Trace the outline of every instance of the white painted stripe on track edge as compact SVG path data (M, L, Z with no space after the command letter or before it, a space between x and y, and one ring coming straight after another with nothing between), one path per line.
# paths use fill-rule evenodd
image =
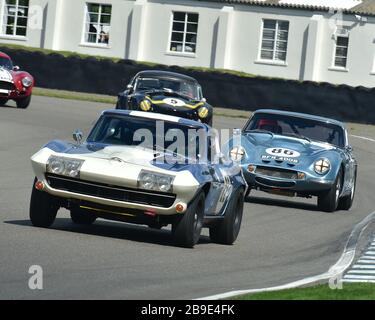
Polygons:
M366 228L375 218L375 211L367 216L353 228L351 233L348 239L344 250L339 260L324 273L316 276L309 277L290 283L278 286L258 289L236 290L195 299L193 300L217 300L224 299L240 295L263 292L275 291L289 289L311 284L321 281L328 280L332 278L336 278L344 273L351 265L355 257L356 248L359 239L362 233ZM351 278L356 277L361 277L357 279L371 278L375 280L375 276L356 276L352 275Z
M370 138L356 135L351 135L349 136L354 137L360 139L369 141L374 142L375 142L375 139Z

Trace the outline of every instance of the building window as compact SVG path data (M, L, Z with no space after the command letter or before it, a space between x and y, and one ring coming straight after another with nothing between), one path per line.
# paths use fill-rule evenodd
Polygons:
M288 35L289 29L289 21L270 20L266 19L263 22L262 40L261 47L261 51L260 58L264 60L270 60L278 62L285 62L287 54Z
M108 5L92 3L88 3L86 10L85 28L84 37L84 42L88 43L97 44L108 45L109 42L112 5Z
M2 24L2 34L6 35L17 36L26 36L27 30L28 13L29 5L29 0L5 0L4 5Z
M174 52L189 53L195 53L196 51L197 38L198 26L199 15L194 13L174 12L173 15L173 19L171 36L170 47L170 51Z
M349 37L347 36L337 36L336 39L335 53L334 62L334 66L340 68L346 68L347 66L347 59L348 51Z

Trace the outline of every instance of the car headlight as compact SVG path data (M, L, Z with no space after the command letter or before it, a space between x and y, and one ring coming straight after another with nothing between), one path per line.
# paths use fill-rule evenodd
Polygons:
M55 156L50 156L47 162L47 172L60 175L63 175L75 178L79 178L80 172L81 167L84 161L85 160L74 159Z
M331 166L330 161L327 159L318 159L314 164L314 169L316 173L321 174L325 174L330 170Z
M149 111L151 108L151 102L148 100L144 100L140 102L140 109L143 111Z
M245 154L245 149L243 147L239 146L235 147L230 151L230 156L233 161L241 161L243 158Z
M198 116L202 119L206 118L208 116L209 112L208 108L206 107L201 107L198 111Z
M165 192L172 192L172 185L174 178L174 176L156 173L148 171L142 170L138 178L138 187L142 189L144 189Z
M24 77L21 81L23 86L26 88L30 87L32 84L32 79L29 77Z

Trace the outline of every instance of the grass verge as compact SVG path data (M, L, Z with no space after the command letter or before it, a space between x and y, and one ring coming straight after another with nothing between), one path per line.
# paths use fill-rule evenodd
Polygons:
M343 289L339 289L331 290L327 284L310 287L290 289L278 291L258 293L234 297L233 300L375 300L375 284L367 283L343 283Z
M109 104L113 106L116 105L117 97L113 96L105 95L94 94L77 92L60 90L52 89L47 89L37 87L33 89L33 95L41 96L57 98L73 100L86 101L92 102ZM214 116L220 116L227 117L248 119L250 115L250 111L246 111L216 107L214 109Z

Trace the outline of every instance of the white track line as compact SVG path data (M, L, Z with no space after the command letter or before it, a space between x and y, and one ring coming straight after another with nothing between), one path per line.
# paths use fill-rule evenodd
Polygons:
M355 256L356 247L359 239L362 233L366 228L375 218L375 210L366 217L354 227L347 241L344 251L338 261L325 273L315 276L306 278L290 283L278 286L259 289L237 290L219 294L203 297L194 300L216 300L229 298L235 296L247 294L288 289L299 287L303 285L307 285L334 278L337 278L343 274L347 268L349 268L353 261ZM375 279L375 276L357 276L351 275L349 279L355 279L359 277L358 279Z
M356 135L351 135L349 136L354 137L360 139L369 141L374 142L375 142L375 139L370 138Z

